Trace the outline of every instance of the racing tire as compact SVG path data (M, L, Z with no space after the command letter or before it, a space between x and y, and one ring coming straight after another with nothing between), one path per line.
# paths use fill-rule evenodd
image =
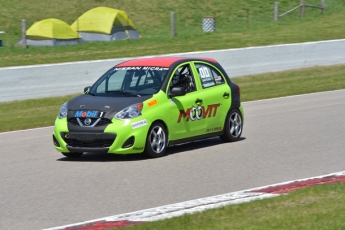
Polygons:
M148 133L146 140L145 151L144 149L144 154L149 157L152 158L162 157L165 153L168 144L167 133L165 126L160 122L154 122L151 126Z
M83 155L83 153L81 152L72 152L66 153L62 152L63 155L70 158L77 158Z
M228 112L227 117L225 121L224 129L224 133L220 136L220 139L224 142L234 142L239 140L241 136L243 128L242 116L241 112L237 109L232 109L232 110Z

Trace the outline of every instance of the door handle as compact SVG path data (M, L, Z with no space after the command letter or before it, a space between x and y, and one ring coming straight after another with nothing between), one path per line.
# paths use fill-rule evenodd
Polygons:
M195 103L197 104L201 104L202 103L202 99L196 99Z
M226 92L224 92L223 96L224 98L228 98L230 94Z

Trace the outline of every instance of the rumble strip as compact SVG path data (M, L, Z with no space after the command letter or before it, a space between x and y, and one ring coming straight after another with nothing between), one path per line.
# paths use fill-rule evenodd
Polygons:
M184 202L158 207L139 211L107 217L89 221L63 226L46 229L47 230L81 230L102 229L104 230L121 228L132 225L169 218L180 216L185 214L189 214L228 205L248 202L255 200L273 197L288 193L304 187L308 187L322 184L326 184L338 182L345 182L345 171L336 173L310 178L297 180L256 188L209 197Z

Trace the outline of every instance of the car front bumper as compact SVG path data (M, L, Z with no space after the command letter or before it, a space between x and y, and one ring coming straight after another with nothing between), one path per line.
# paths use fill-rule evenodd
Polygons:
M145 120L145 125L139 127L132 125L143 119L142 117L129 120L121 120L113 119L111 124L108 125L103 132L92 132L91 128L87 127L81 132L71 132L68 130L67 119L65 118L61 119L57 118L55 122L53 137L54 146L57 151L66 153L71 152L95 152L100 153L123 154L131 154L140 153L144 151L146 140L146 138L150 124Z

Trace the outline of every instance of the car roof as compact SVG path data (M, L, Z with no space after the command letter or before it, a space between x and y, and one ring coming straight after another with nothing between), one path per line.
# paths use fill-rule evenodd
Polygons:
M185 60L186 61L198 61L196 60L203 61L208 61L216 63L218 62L214 59L210 58L196 58L178 57L156 57L152 58L142 58L130 60L119 64L115 67L123 67L136 66L165 67L169 67L176 62Z

